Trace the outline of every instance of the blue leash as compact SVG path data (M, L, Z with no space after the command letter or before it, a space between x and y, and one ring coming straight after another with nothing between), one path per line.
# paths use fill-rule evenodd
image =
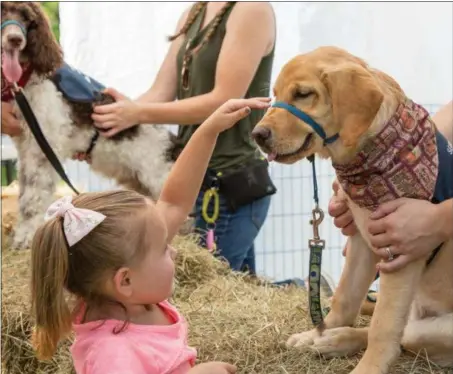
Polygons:
M315 203L315 207L312 211L312 218L309 223L313 226L313 238L309 240L310 255L309 266L309 275L308 279L309 287L309 307L312 323L320 330L324 330L324 317L328 312L330 308L322 308L321 301L321 276L322 252L325 247L325 241L320 238L318 228L324 218L324 213L319 207L319 196L314 154L306 158L311 162L313 178L313 196ZM324 145L331 144L336 141L339 137L338 133L328 138L323 128L312 118L307 114L294 106L284 102L276 102L271 106L277 108L286 110L311 127L323 140Z
M329 308L322 308L320 298L320 285L322 257L322 251L325 247L325 241L320 239L318 228L324 217L323 213L319 206L318 186L315 163L315 157L314 154L306 158L312 163L313 185L315 208L312 212L313 217L310 222L313 226L314 239L309 240L310 254L309 277L309 305L312 323L320 329L323 329L323 320L324 316L329 310ZM333 144L339 137L338 133L330 137L327 136L323 128L312 118L306 113L294 106L290 104L281 101L273 103L272 107L284 109L286 110L311 127L323 140L324 145ZM368 292L367 299L372 302L376 302L376 298L371 296ZM379 279L379 272L375 278Z
M336 141L339 137L338 133L330 137L327 136L324 130L321 125L320 125L312 118L307 114L293 105L283 102L279 101L272 104L272 107L284 109L286 110L304 122L312 128L323 140L325 145L330 144Z

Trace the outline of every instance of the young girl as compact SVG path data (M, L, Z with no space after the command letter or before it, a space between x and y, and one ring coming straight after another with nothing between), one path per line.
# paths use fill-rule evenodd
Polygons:
M169 244L193 207L218 135L248 115L251 109L266 109L269 105L269 98L229 100L216 111L198 128L176 162L166 182L159 200L155 203L135 192L123 190L83 194L75 198L66 197L55 202L46 212L46 221L36 232L32 246L32 306L36 320L33 342L39 358L48 359L52 357L59 341L73 330L76 336L71 351L77 374L183 374L227 374L236 372L235 367L226 363L212 362L194 366L196 351L187 345L187 328L183 318L174 307L167 302L173 288L175 250ZM71 311L66 301L66 291L77 299L76 307Z
M276 42L276 22L272 5L268 2L261 1L251 2L202 1L193 3L181 16L165 58L151 87L136 100L131 101L113 89L107 89L116 99L115 103L96 107L92 116L98 127L105 129L100 135L109 137L137 123L166 124L178 124L178 142L185 146L196 128L227 98L263 96L269 95ZM217 248L216 255L225 258L233 270L255 273L255 250L254 243L267 217L275 187L270 179L267 160L260 160L260 153L251 138L251 132L266 112L258 110L220 135L210 160L206 178L195 204L194 214L196 231L200 233L200 245L207 246L207 234L211 226L202 214L204 197L212 182L212 178L221 174L224 182L219 191L219 213L213 229ZM209 216L213 215L214 203L207 206ZM86 156L78 154L76 158L83 160Z

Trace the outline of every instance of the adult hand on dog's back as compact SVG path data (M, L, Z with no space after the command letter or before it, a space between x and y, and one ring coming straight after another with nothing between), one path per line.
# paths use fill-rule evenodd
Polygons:
M101 135L108 138L113 136L122 131L139 123L138 112L139 114L139 104L136 102L131 100L126 96L120 93L116 90L112 88L107 88L103 93L110 94L115 99L114 103L102 105L98 105L94 107L92 117L96 127L105 131L100 132Z
M19 136L22 132L19 121L16 116L14 112L14 108L11 103L2 101L1 104L1 133L6 135L13 136Z
M439 245L452 236L452 199L439 204L434 204L428 201L405 198L401 198L381 205L370 217L369 230L371 235L370 239L374 252L385 259L389 258L385 248L389 247L393 255L398 257L391 261L379 263L379 267L382 272L392 272L400 269L410 262L428 256Z
M248 115L252 109L267 109L270 105L271 98L264 97L262 98L238 99L231 99L227 101L222 105L213 113L208 118L202 125L205 128L212 130L215 135L232 127L240 120ZM87 163L91 163L90 157L87 157L85 153L76 153L72 158L79 161L86 161ZM128 99L123 95L112 89L108 89L106 92L112 95L115 99L119 99L120 97ZM111 130L106 133L100 133L105 136L110 137L117 132L113 132L110 136L109 134L113 131ZM94 114L92 118L96 118Z
M116 90L112 88L107 88L103 93L111 95L115 99L115 103L111 104L103 105L99 105L94 108L94 113L98 112L102 106L104 111L106 106L113 105L119 103L120 107L126 106L129 104L124 104L121 102L130 102L130 99L126 96L120 93ZM109 128L108 122L103 122L110 117L106 116L97 114L93 114L92 118L95 122L95 126L102 129ZM73 155L71 159L83 162L84 161L91 165L91 158L84 153L80 152ZM126 127L113 133L113 129L107 132L100 132L100 134L107 137L111 137L116 133L123 130L128 127Z
M388 259L388 253L385 248L390 247L393 255L398 257L389 262L383 262L378 265L381 272L392 272L400 269L410 262L429 255L432 250L451 236L452 217L452 200L439 204L435 204L422 200L401 198L381 205L370 217L369 231L371 235L371 243L376 254L384 259ZM339 187L338 183L335 179L333 186L334 194L329 203L328 213L334 218L334 225L342 230L343 235L352 236L357 232L352 215L345 200L338 198L337 194ZM344 246L343 255L345 255L349 243Z

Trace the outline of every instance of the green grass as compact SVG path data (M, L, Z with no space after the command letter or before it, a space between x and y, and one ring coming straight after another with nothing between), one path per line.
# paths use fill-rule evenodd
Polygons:
M60 23L59 16L59 2L41 2L41 6L43 7L49 18L51 22L53 32L58 41L59 41L60 34L59 23Z
M6 186L10 184L13 180L17 178L17 171L15 163L14 164L12 160L2 160L1 165L1 184L2 186ZM10 180L8 181L7 169L6 164L8 163L13 163L13 167L12 180Z

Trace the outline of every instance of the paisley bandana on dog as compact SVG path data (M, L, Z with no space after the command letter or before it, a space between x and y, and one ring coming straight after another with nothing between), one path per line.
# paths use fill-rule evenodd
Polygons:
M366 143L362 151L356 156L354 160L346 165L333 164L336 171L337 177L344 190L353 201L361 207L374 210L381 204L394 199L402 197L431 200L434 194L439 166L439 159L436 138L436 128L427 111L417 104L409 100L400 105L395 114L380 132Z

